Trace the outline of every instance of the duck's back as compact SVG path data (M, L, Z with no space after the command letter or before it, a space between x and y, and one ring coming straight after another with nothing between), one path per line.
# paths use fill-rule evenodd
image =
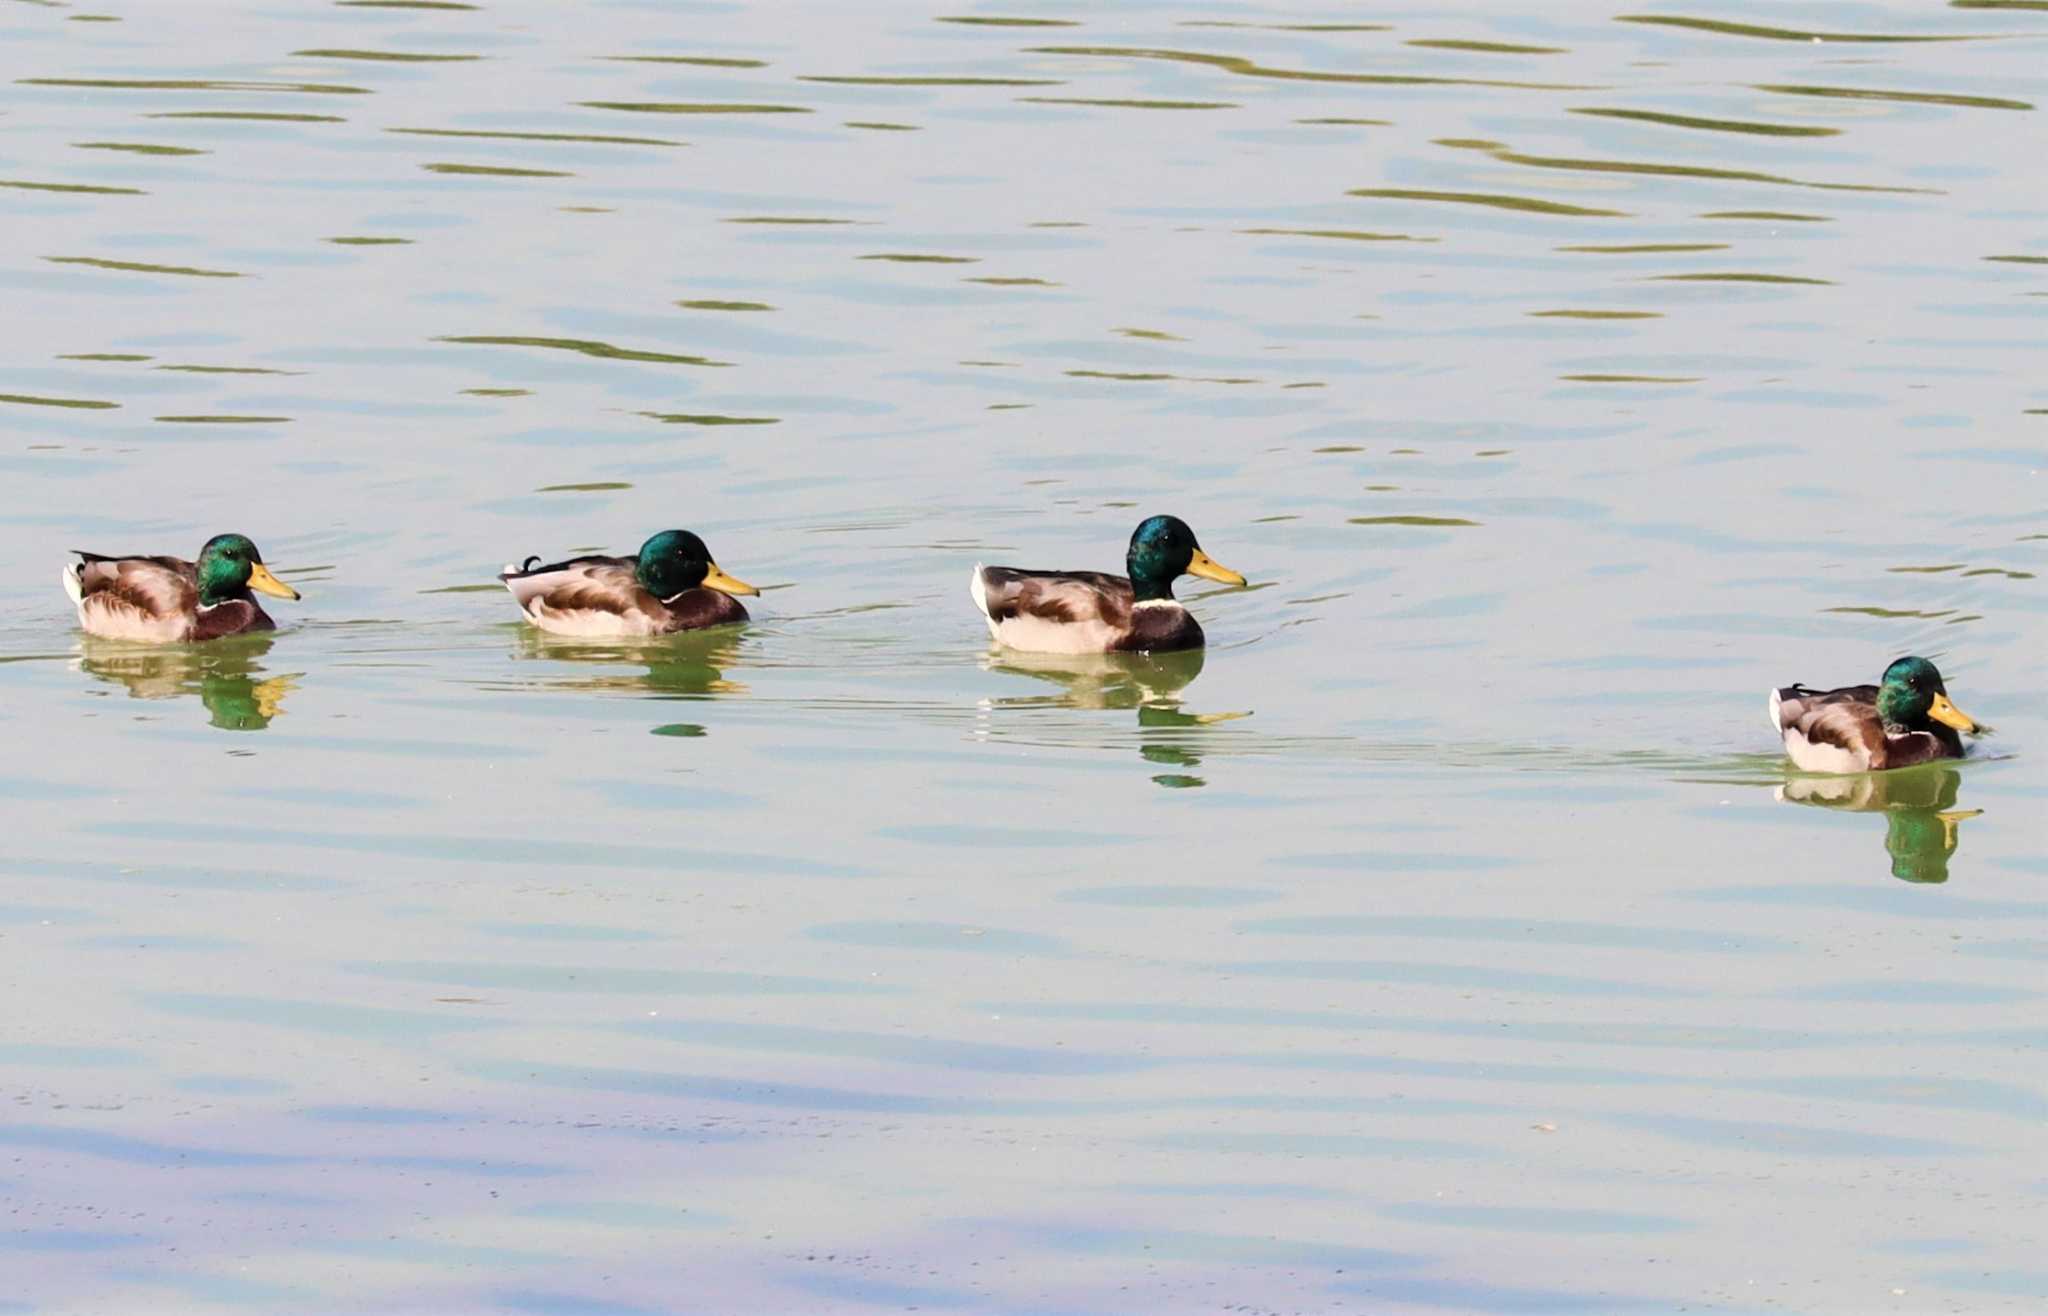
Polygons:
M499 577L529 620L543 629L559 634L599 637L656 634L659 628L652 624L647 610L656 602L639 587L635 572L637 558L594 555L523 568L508 567Z
M209 636L196 635L195 620L199 615L197 572L193 562L166 556L114 556L75 551L81 561L66 566L63 584L77 606L81 626L90 634L110 638L162 643Z
M1856 773L1880 767L1885 756L1885 736L1875 708L1876 686L1861 686L1822 691L1794 684L1771 692L1771 720L1781 735L1788 757L1802 770L1832 773Z
M1043 571L978 565L970 582L971 595L987 623L992 637L1011 647L1027 651L1076 653L1105 652L1115 648L1132 624L1134 592L1128 578L1099 572Z

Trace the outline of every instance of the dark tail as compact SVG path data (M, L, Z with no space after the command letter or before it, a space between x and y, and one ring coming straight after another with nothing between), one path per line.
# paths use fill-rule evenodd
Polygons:
M517 566L507 564L505 570L500 573L499 579L504 580L527 574L541 561L540 555L530 555Z

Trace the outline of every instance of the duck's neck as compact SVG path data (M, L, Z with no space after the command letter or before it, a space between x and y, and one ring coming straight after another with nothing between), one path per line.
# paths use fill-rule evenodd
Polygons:
M1880 687L1876 702L1876 707L1886 733L1895 735L1928 728L1926 705L1916 693L1908 687L1888 683Z
M1135 603L1176 603L1170 581L1163 581L1151 578L1144 578L1134 575L1132 581Z
M228 601L248 596L246 581L237 581L232 574L202 570L199 574L199 604L203 607L212 607Z
M636 578L641 587L661 601L668 602L699 585L706 575L706 568L702 564L680 563L668 558L650 559L643 554L636 562Z
M1175 575L1164 570L1151 555L1135 550L1127 556L1127 569L1133 590L1134 602L1175 602L1172 588Z

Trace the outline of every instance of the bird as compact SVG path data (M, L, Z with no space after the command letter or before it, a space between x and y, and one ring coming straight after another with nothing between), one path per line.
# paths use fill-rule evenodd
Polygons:
M758 596L760 590L721 571L701 538L687 530L657 531L631 556L582 556L540 566L538 555L527 557L521 565L508 564L498 577L518 603L527 621L546 632L583 637L648 637L742 622L750 615L734 595Z
M80 561L64 565L61 583L76 606L81 627L91 636L154 643L206 641L234 635L275 630L275 624L250 591L297 601L302 595L270 572L255 544L245 534L225 533L206 540L195 562L168 556L113 556L73 550Z
M1879 684L1819 690L1796 684L1771 691L1768 715L1794 765L1806 771L1838 774L1888 770L1931 761L1963 758L1965 751L1961 735L1982 735L1989 731L1950 702L1940 671L1925 657L1905 656L1888 665Z
M1173 582L1184 573L1234 586L1246 585L1245 577L1213 560L1201 549L1191 528L1176 516L1158 515L1143 520L1133 533L1126 557L1128 577L1096 572L1039 571L975 564L970 582L970 595L995 641L1012 649L1050 653L1161 652L1199 648L1206 642L1200 624L1172 594Z

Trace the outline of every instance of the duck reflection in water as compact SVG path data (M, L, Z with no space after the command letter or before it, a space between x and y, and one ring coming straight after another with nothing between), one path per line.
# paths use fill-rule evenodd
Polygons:
M988 670L1030 677L1063 687L1058 694L1004 697L989 700L990 706L1000 708L1062 707L1085 710L1135 710L1140 736L1140 755L1146 762L1178 770L1155 774L1153 781L1166 788L1202 787L1206 781L1188 771L1200 765L1205 728L1251 715L1247 712L1195 713L1183 710L1180 694L1203 670L1206 650L1196 649L1163 653L1049 654L1002 649L991 654L985 664Z
M1849 776L1805 776L1790 778L1776 790L1777 798L1794 803L1859 812L1883 812L1886 820L1885 848L1891 858L1892 876L1913 883L1946 883L1949 863L1959 844L1959 823L1983 811L1955 809L1962 773L1955 768L1937 763L1917 767Z
M145 645L87 637L80 644L77 668L109 684L124 686L131 698L167 700L196 695L208 713L211 726L227 730L262 730L284 712L285 695L296 687L302 672L267 676L261 661L275 641L266 632L214 640L204 645Z
M656 639L604 640L559 636L522 626L515 650L520 658L589 665L587 673L545 676L532 683L552 689L610 691L670 698L700 698L747 693L746 685L726 678L724 670L738 659L743 633L734 627L680 633Z

